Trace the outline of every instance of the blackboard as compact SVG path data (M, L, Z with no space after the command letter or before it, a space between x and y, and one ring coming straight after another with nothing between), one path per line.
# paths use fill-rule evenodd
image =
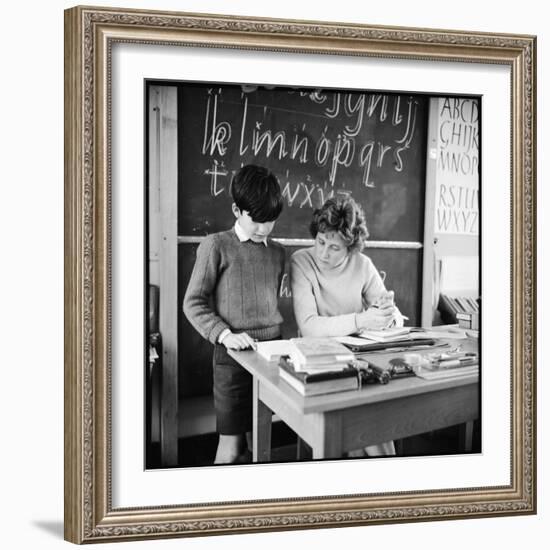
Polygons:
M226 229L231 215L230 183L233 175L243 164L254 163L266 166L277 175L283 192L285 207L272 236L291 238L309 238L308 230L312 209L319 206L330 196L350 193L364 208L371 238L375 240L422 242L424 219L424 200L428 98L421 96L281 88L244 91L241 86L229 85L180 84L178 91L178 235L199 236Z
M183 298L195 259L198 237L230 228L234 222L229 185L235 172L244 164L254 163L266 166L278 176L283 193L285 207L271 235L277 239L310 239L308 228L313 210L333 195L350 194L364 207L371 240L423 243L428 98L421 96L280 88L273 89L181 83L178 87L178 235L186 238L178 245L178 303L182 304ZM395 291L397 305L413 324L420 324L422 269L422 248L382 248L366 248L366 253L386 276L386 287ZM202 339L182 313L178 328L179 388L181 397L210 394L212 385L212 345ZM283 337L291 337L297 333L293 315L287 263L287 269L280 292L280 308L284 318ZM287 245L287 259L299 247Z

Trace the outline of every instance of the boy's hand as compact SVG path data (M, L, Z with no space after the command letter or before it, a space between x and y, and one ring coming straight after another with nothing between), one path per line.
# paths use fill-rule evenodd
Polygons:
M225 336L222 341L222 344L228 349L242 350L247 349L256 349L256 343L247 333L243 332L238 334L230 333Z

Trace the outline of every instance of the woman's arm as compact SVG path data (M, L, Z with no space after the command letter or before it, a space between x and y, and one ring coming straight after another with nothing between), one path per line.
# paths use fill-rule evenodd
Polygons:
M386 288L378 270L372 261L368 256L363 256L365 264L365 285L363 289L363 302L365 309L378 303L387 292Z
M356 313L332 316L323 316L319 315L312 285L302 268L292 257L291 259L291 286L294 312L297 324L302 336L343 336L355 333L358 329L355 321Z
M393 291L387 291L383 281L379 273L370 258L366 257L367 263L367 283L363 291L363 302L366 308L364 312L358 315L357 323L360 329L376 329L385 328L389 326L395 326L399 327L403 326L403 316L395 304Z
M403 326L403 317L396 306L393 304L393 300L385 302L381 301L380 306L375 304L369 307L364 311L357 314L356 321L359 331L372 329L373 330L378 330L386 328Z

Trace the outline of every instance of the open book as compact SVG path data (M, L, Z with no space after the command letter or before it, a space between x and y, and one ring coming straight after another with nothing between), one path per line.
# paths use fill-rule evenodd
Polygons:
M365 330L358 334L359 337L376 342L390 342L398 340L404 340L409 338L411 329L410 327L396 327L394 328L389 328L378 330Z

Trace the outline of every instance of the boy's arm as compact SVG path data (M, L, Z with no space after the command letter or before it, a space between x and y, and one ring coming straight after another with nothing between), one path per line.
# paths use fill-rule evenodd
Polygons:
M195 263L185 295L183 305L184 313L194 328L206 339L213 343L217 343L220 335L225 329L230 329L229 325L218 315L212 307L211 302L219 274L220 254L214 238L207 238L199 245Z

